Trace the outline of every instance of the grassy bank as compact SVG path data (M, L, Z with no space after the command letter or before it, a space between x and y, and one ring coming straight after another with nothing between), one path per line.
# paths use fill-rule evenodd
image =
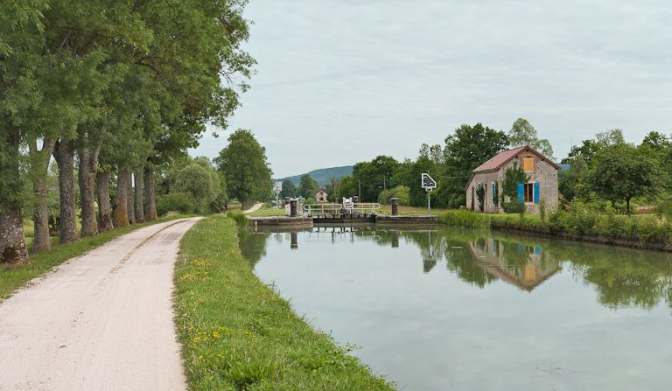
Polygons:
M586 241L660 250L672 251L672 218L664 216L647 215L629 216L595 212L584 208L577 208L569 212L561 211L549 214L544 217L537 215L522 215L515 214L491 215L462 210L456 210L448 211L439 217L440 222L450 226L471 227L485 227L514 230Z
M336 346L330 336L315 331L301 318L293 312L288 302L256 278L246 260L241 256L238 244L237 227L232 219L221 216L214 216L200 222L186 234L183 240L175 277L178 336L182 343L185 368L191 390L392 390L392 386L374 375L355 358L348 355L345 349Z
M96 236L84 238L72 243L62 245L52 242L52 250L46 253L34 254L30 254L31 265L18 267L14 266L0 266L0 302L7 298L17 289L23 286L31 280L39 276L69 259L83 254L112 240L122 235L143 227L180 218L184 218L186 216L173 216L169 217L161 218L151 222L133 225L108 231Z

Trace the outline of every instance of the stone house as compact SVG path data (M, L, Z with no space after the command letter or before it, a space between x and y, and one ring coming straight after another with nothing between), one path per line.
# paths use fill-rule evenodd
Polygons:
M328 194L327 193L324 189L320 189L315 195L315 200L318 202L323 203L327 202L327 198Z
M481 211L481 206L478 199L477 190L480 183L485 187L485 195L483 201L483 213L503 213L501 198L502 186L505 176L505 172L516 165L522 167L529 180L525 183L518 183L518 189L517 200L509 200L507 201L523 203L528 213L539 213L539 202L544 199L547 211L556 210L558 205L558 171L562 168L529 146L523 146L501 152L475 169L472 174L465 188L466 192L467 208Z

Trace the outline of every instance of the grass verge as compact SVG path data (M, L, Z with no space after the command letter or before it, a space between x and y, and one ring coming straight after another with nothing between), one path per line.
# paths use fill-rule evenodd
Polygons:
M11 295L15 290L23 286L31 280L39 276L69 259L83 254L112 240L122 235L146 226L186 217L187 216L171 216L158 219L151 222L133 225L116 229L102 233L96 236L84 238L72 243L61 245L52 242L52 248L49 252L37 254L30 254L31 265L27 266L0 266L0 303Z
M348 350L338 347L329 335L317 332L304 320L293 312L289 303L271 288L263 284L253 273L248 263L240 253L235 220L219 215L202 220L183 237L175 276L177 323L178 335L182 344L185 368L190 390L392 390L394 386L373 374L355 358L347 354Z

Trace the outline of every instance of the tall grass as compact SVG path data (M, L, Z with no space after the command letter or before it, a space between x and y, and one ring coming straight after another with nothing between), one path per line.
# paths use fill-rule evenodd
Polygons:
M486 228L490 226L490 218L488 215L476 213L466 210L449 210L438 217L438 221L449 226L472 228Z

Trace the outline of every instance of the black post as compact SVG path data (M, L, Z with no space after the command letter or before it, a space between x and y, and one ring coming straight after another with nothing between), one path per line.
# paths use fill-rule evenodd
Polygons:
M298 200L294 199L293 199L291 200L290 201L290 217L297 217L297 208Z
M398 198L392 198L391 201L391 206L392 212L391 210L392 216L398 216Z

